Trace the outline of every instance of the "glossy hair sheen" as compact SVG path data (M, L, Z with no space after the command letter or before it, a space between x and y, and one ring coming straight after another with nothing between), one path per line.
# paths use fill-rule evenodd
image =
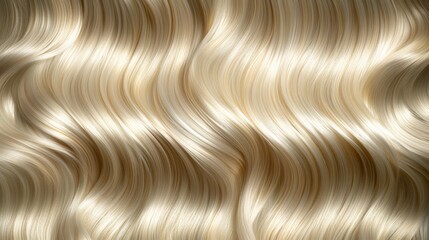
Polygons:
M424 0L37 0L0 0L0 239L366 239L429 239L429 2Z

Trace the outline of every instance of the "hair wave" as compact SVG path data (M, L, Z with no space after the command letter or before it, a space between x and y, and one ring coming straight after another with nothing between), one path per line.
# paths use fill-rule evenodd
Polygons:
M429 239L429 2L413 0L266 0L0 0L0 239Z

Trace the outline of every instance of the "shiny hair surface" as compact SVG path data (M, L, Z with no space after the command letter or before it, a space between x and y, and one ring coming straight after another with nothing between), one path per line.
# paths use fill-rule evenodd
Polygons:
M429 239L429 1L423 0L79 0L0 0L0 239L345 239Z

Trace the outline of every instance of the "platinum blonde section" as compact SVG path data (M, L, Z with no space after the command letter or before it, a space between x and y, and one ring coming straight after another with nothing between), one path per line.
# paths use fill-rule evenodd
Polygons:
M0 0L0 239L429 239L429 4L425 1L409 0L332 0L328 1L260 0L170 0Z

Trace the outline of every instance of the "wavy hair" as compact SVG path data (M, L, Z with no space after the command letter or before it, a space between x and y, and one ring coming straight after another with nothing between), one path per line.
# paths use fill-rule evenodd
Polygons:
M429 239L429 1L423 0L96 0L0 0L0 239L422 239Z

